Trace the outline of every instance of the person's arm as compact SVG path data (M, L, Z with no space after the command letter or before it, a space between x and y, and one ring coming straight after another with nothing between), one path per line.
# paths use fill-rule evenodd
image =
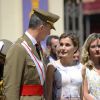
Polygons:
M52 91L53 87L54 75L55 67L54 69L53 65L48 65L47 71L46 74L46 89L47 95L46 96L46 100L52 100Z
M80 96L81 100L84 100L83 97L82 85L80 88Z
M21 46L17 45L14 45L8 52L7 57L6 55L6 60L4 68L4 73L3 77L4 83L4 95L6 96L6 100L20 100L20 87L21 83L22 79L21 81L24 66L25 58L25 54Z
M87 100L94 100L93 96L89 94L88 89L88 82L86 77L85 77L83 86L84 98Z
M86 76L86 66L84 65L82 69L82 78L83 76L82 88L83 100L94 100L94 98L89 94L88 87L88 82Z
M84 66L86 65L82 66L82 79L83 77L82 85L81 96L82 100L86 100L84 97L84 93L83 89L85 88L83 88L84 84L83 86L84 82L83 84L85 78L86 70L86 66Z

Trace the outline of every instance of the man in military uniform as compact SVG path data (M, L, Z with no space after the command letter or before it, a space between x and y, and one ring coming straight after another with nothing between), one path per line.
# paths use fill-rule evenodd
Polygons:
M4 82L4 95L6 96L6 100L42 100L44 99L43 94L44 96L44 91L43 87L45 79L45 70L44 66L43 61L42 51L39 44L40 44L41 41L45 39L46 36L50 34L50 30L55 28L54 27L53 25L59 18L60 17L56 15L46 11L38 9L34 9L36 10L33 10L33 14L31 16L29 23L29 27L28 29L22 37L17 40L9 50L6 57L6 60L4 68L4 78L3 76Z
M3 100L4 99L3 92L3 73L4 65L6 54L8 50L12 44L12 42L6 39L1 39L0 42L0 100Z

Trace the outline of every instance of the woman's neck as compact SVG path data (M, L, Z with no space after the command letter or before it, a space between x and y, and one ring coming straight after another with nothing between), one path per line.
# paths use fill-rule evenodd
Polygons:
M61 58L60 61L60 63L64 66L73 66L75 64L73 60L73 57L72 59L68 58L70 59L65 58Z
M94 66L100 66L100 58L94 58L96 59L92 59L92 60L94 64Z

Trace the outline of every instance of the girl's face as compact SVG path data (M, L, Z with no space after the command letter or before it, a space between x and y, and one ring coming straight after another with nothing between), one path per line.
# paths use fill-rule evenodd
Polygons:
M99 57L100 59L100 39L95 39L97 40L92 41L89 48L90 57L93 58L98 58Z
M63 37L60 41L60 51L59 56L62 57L73 57L75 50L76 50L71 39L68 37L64 38Z

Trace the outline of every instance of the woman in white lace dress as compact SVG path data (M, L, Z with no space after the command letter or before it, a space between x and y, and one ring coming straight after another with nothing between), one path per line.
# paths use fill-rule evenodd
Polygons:
M47 91L47 100L81 100L81 91L82 81L82 77L81 73L82 65L79 63L75 65L75 64L74 60L75 61L73 57L74 53L78 50L79 44L78 38L75 34L69 33L71 34L62 34L60 37L60 42L59 53L60 59L51 63L48 64L46 77Z
M84 79L83 84L84 98L87 100L100 100L100 33L94 33L90 35L89 35L85 42L83 46L82 53L82 63L84 64L83 69L83 81Z

